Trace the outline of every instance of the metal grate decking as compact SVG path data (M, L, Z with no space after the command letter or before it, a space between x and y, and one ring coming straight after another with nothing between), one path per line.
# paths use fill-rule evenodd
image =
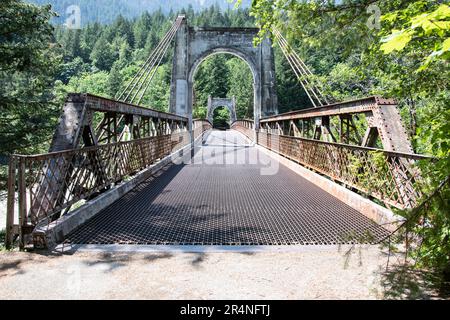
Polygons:
M372 243L387 235L387 231L358 212L273 160L269 164L269 158L255 148L247 145L243 137L239 133L232 131L225 132L213 131L200 151L196 153L195 160L203 158L203 164L171 165L157 176L143 183L74 231L67 237L66 242L76 244L155 244L178 245L182 244L197 245L320 245L361 242ZM273 168L277 173L273 175L261 175L261 168ZM254 159L258 159L263 163L255 164Z

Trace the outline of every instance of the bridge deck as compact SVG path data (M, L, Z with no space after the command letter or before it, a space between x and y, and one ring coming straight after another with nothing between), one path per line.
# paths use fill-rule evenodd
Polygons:
M297 244L330 244L359 242L370 243L386 235L387 231L353 209L248 144L247 140L237 131L212 131L194 157L194 163L170 166L157 176L148 180L104 210L69 235L65 242L80 244L194 244L223 245L237 244L244 245Z

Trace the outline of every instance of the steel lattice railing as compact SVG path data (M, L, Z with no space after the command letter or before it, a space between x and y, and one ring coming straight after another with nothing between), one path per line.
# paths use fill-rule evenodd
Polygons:
M254 121L252 120L236 120L231 126L231 128L240 132L246 136L248 138L253 141L255 140L255 134Z
M197 119L193 120L193 126L192 128L193 132L193 136L194 140L196 139L206 131L212 129L212 125L211 124L208 120L204 119Z
M23 246L24 234L30 234L37 225L48 224L58 218L72 207L81 204L80 201L91 199L100 193L125 180L191 143L191 134L188 130L170 134L145 138L129 141L102 145L32 156L16 155L11 156L9 169L8 198L7 245L11 244L12 236L18 233L21 246ZM195 128L193 132L197 137L210 127L209 121L200 121L200 126ZM18 201L18 215L19 225L14 227L14 208L16 200L16 189Z
M420 188L421 174L415 164L419 160L429 161L433 158L420 155L386 151L379 149L362 147L295 137L273 134L258 131L258 144L306 167L353 188L381 201L386 205L401 209L414 208L421 195Z

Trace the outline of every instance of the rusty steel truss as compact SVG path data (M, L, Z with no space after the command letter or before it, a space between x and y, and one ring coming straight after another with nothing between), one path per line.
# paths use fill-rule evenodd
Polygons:
M231 128L239 131L260 145L296 162L354 190L380 201L387 206L402 209L415 208L421 196L420 185L422 180L420 172L417 167L417 161L431 161L430 157L414 154L410 141L402 125L400 115L394 100L375 97L361 99L314 108L291 112L261 119L259 128L252 134L253 120L241 120L234 123Z
M258 143L262 146L319 173L324 175L350 188L357 190L370 197L382 201L386 206L401 209L414 208L421 196L420 188L421 176L415 162L419 160L430 160L427 156L389 151L373 148L362 147L289 136L258 132Z
M260 119L260 132L264 132L324 141L356 145L364 147L377 147L389 151L394 151L408 153L413 153L413 149L405 129L402 124L401 117L395 100L375 97L370 97L313 108L290 112L275 116Z
M254 141L256 136L255 135L255 124L253 120L249 120L248 119L244 120L238 120L232 123L231 128L236 130L240 132L250 139L250 140Z
M6 243L9 247L15 237L19 236L20 248L25 245L26 239L36 227L51 223L75 207L107 190L176 151L188 145L205 131L212 127L207 120L195 120L192 125L188 125L188 119L168 113L161 112L87 94L70 94L64 106L63 112L50 149L48 154L29 156L15 155L11 156L9 168ZM14 224L16 193L18 205L17 216L18 224ZM187 129L193 127L192 132Z
M85 147L155 136L179 131L188 130L188 119L183 117L168 113L162 112L131 104L88 94L69 94L64 105L61 117L50 148L50 152L72 149L85 146Z

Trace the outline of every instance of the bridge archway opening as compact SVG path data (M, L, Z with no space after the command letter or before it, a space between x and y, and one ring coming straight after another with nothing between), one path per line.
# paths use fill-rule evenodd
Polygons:
M226 130L230 129L231 121L231 114L228 108L223 106L222 106L215 108L213 112L213 119L212 123L214 129L225 130Z
M258 34L259 28L194 27L188 26L186 17L176 33L171 87L170 112L189 118L193 117L194 95L194 77L199 65L208 57L220 53L227 53L238 57L245 61L250 68L253 78L253 117L255 121L255 126L258 127L260 118L273 115L278 113L276 88L274 54L271 39L265 38L258 46L254 46L254 39Z
M230 114L230 121L233 122L241 118L253 119L254 115L258 85L258 81L257 72L252 62L236 49L224 48L218 48L207 52L195 61L189 73L189 82L192 83L191 89L193 118L206 118L212 122L215 109L219 107L227 107Z

